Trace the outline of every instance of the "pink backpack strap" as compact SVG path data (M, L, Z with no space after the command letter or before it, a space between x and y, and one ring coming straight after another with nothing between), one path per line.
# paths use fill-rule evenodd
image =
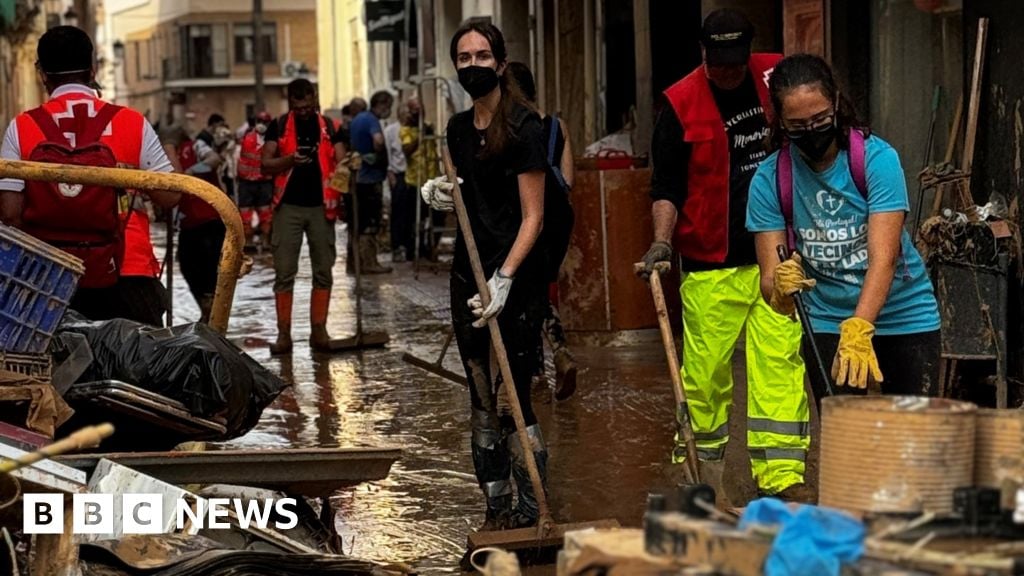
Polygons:
M864 135L859 129L851 128L849 135L849 158L851 175L856 187L864 198L868 199L868 188L866 176L866 163L865 140Z
M793 222L793 177L792 158L788 142L781 147L777 161L776 179L777 191L781 210L785 221L788 247L791 253L796 249L796 240Z

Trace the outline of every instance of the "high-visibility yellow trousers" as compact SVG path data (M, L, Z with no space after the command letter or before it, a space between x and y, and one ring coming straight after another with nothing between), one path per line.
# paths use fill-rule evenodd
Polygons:
M762 493L774 494L803 481L807 453L810 443L809 408L804 385L805 369L800 354L801 328L798 322L774 312L761 296L758 266L743 267L686 273L681 284L684 333L683 337L681 378L686 395L700 460L721 460L729 437L729 415L733 397L733 353L741 332L746 329L747 409L747 440L753 475ZM681 464L687 453L678 434L672 461Z

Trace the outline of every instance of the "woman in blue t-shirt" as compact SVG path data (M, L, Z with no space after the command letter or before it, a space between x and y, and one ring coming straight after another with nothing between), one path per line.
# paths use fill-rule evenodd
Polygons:
M755 234L763 295L779 314L794 315L793 293L806 290L804 298L822 357L833 356L832 377L837 384L863 392L869 382L878 382L886 394L934 395L937 389L940 346L940 319L934 293L922 259L903 226L909 205L904 174L896 151L859 121L850 102L840 93L828 64L819 57L803 54L786 58L776 66L769 84L776 115L771 133L778 151L760 165L751 184L746 227ZM796 251L790 259L780 264L776 246L786 244L792 237ZM822 397L825 388L817 370L808 370L817 399ZM777 171L781 159L788 159L791 170Z

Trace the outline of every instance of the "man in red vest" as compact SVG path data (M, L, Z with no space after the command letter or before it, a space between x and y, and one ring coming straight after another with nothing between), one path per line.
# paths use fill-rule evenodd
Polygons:
M801 330L799 324L774 312L762 298L753 236L744 229L748 190L757 165L767 156L767 139L772 111L767 82L780 54L750 54L754 28L741 13L721 8L706 16L702 34L703 65L665 91L667 103L657 121L652 148L653 171L651 195L653 200L654 242L644 258L646 277L655 263L681 257L684 336L681 375L704 474L719 485L724 451L729 438L729 416L733 394L732 360L738 337L745 330L748 399L747 438L753 475L762 494L802 500L809 496L803 479L809 442L809 410L804 389L804 367L799 353ZM687 454L678 437L672 461L680 464Z
M95 61L92 41L84 31L69 25L49 29L40 39L37 48L37 70L51 98L40 108L20 114L8 127L0 152L0 157L9 160L28 160L40 144L66 146L72 149L87 145L94 128L102 132L97 142L100 150L112 152L118 167L170 173L173 169L154 130L144 116L133 110L117 107L102 100L90 86L95 85ZM119 199L118 217L123 235L123 251L118 250L117 277L112 285L97 287L80 286L71 303L71 307L93 320L125 318L152 325L162 325L167 297L159 280L160 266L154 255L149 232L149 221L141 194L129 192ZM0 219L7 224L21 227L51 242L69 227L68 212L74 209L57 202L45 202L46 188L12 179L0 180ZM81 187L61 184L61 192L66 186L69 200L75 199L71 192L94 195L74 217L80 224L106 218L106 208L96 208L96 214L88 213L91 207L107 206L111 192L105 187ZM168 209L177 204L180 194L161 191L144 194L157 205ZM66 238L69 249L89 252L84 241L75 246L70 238ZM102 112L109 105L114 114ZM95 126L97 119L107 127Z
M273 119L268 112L264 111L256 115L254 128L245 135L241 143L238 164L238 203L245 233L247 247L252 246L255 234L252 224L253 215L257 217L261 243L265 249L270 247L271 224L272 220L273 179L271 175L265 174L262 168L262 152L265 142L265 134Z
M292 351L291 335L293 292L304 235L308 243L313 276L313 288L310 300L311 346L314 350L330 352L335 348L326 328L333 277L332 269L336 259L335 224L338 213L339 192L327 186L338 161L346 155L345 146L332 121L318 113L317 96L314 86L307 79L297 79L288 84L287 91L290 112L270 124L265 135L262 162L265 173L275 175L273 203L274 211L271 245L275 271L274 288L278 329L278 339L270 348L272 354L284 354Z

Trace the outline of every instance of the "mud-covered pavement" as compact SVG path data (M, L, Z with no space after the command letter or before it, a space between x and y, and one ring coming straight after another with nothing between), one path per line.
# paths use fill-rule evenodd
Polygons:
M422 270L417 281L410 263L397 264L392 274L364 278L364 327L388 332L392 339L388 348L334 356L312 354L307 344L310 271L304 260L296 288L293 336L297 344L291 357L271 357L266 346L276 335L270 256L257 257L254 271L238 283L228 337L293 385L265 412L257 428L227 446L256 449L353 446L399 447L405 452L388 479L336 494L337 524L348 553L367 559L408 562L425 574L456 574L468 531L482 523L483 501L473 475L469 449L469 393L461 386L402 362L403 351L433 361L440 351L448 326L447 274ZM549 392L533 399L551 453L549 498L556 521L580 521L614 517L625 525L640 526L647 492L667 486L666 463L673 436L672 395L657 333L640 334L640 345L573 348L583 368L576 396L565 402L555 402ZM344 272L344 236L339 228L337 267L328 328L333 337L351 336L355 326L354 278ZM752 493L741 419L733 418L733 440L727 453L730 497L745 501ZM179 274L174 283L175 324L195 320L199 312ZM454 343L444 363L450 370L462 372ZM737 399L742 402L746 392L738 385Z

